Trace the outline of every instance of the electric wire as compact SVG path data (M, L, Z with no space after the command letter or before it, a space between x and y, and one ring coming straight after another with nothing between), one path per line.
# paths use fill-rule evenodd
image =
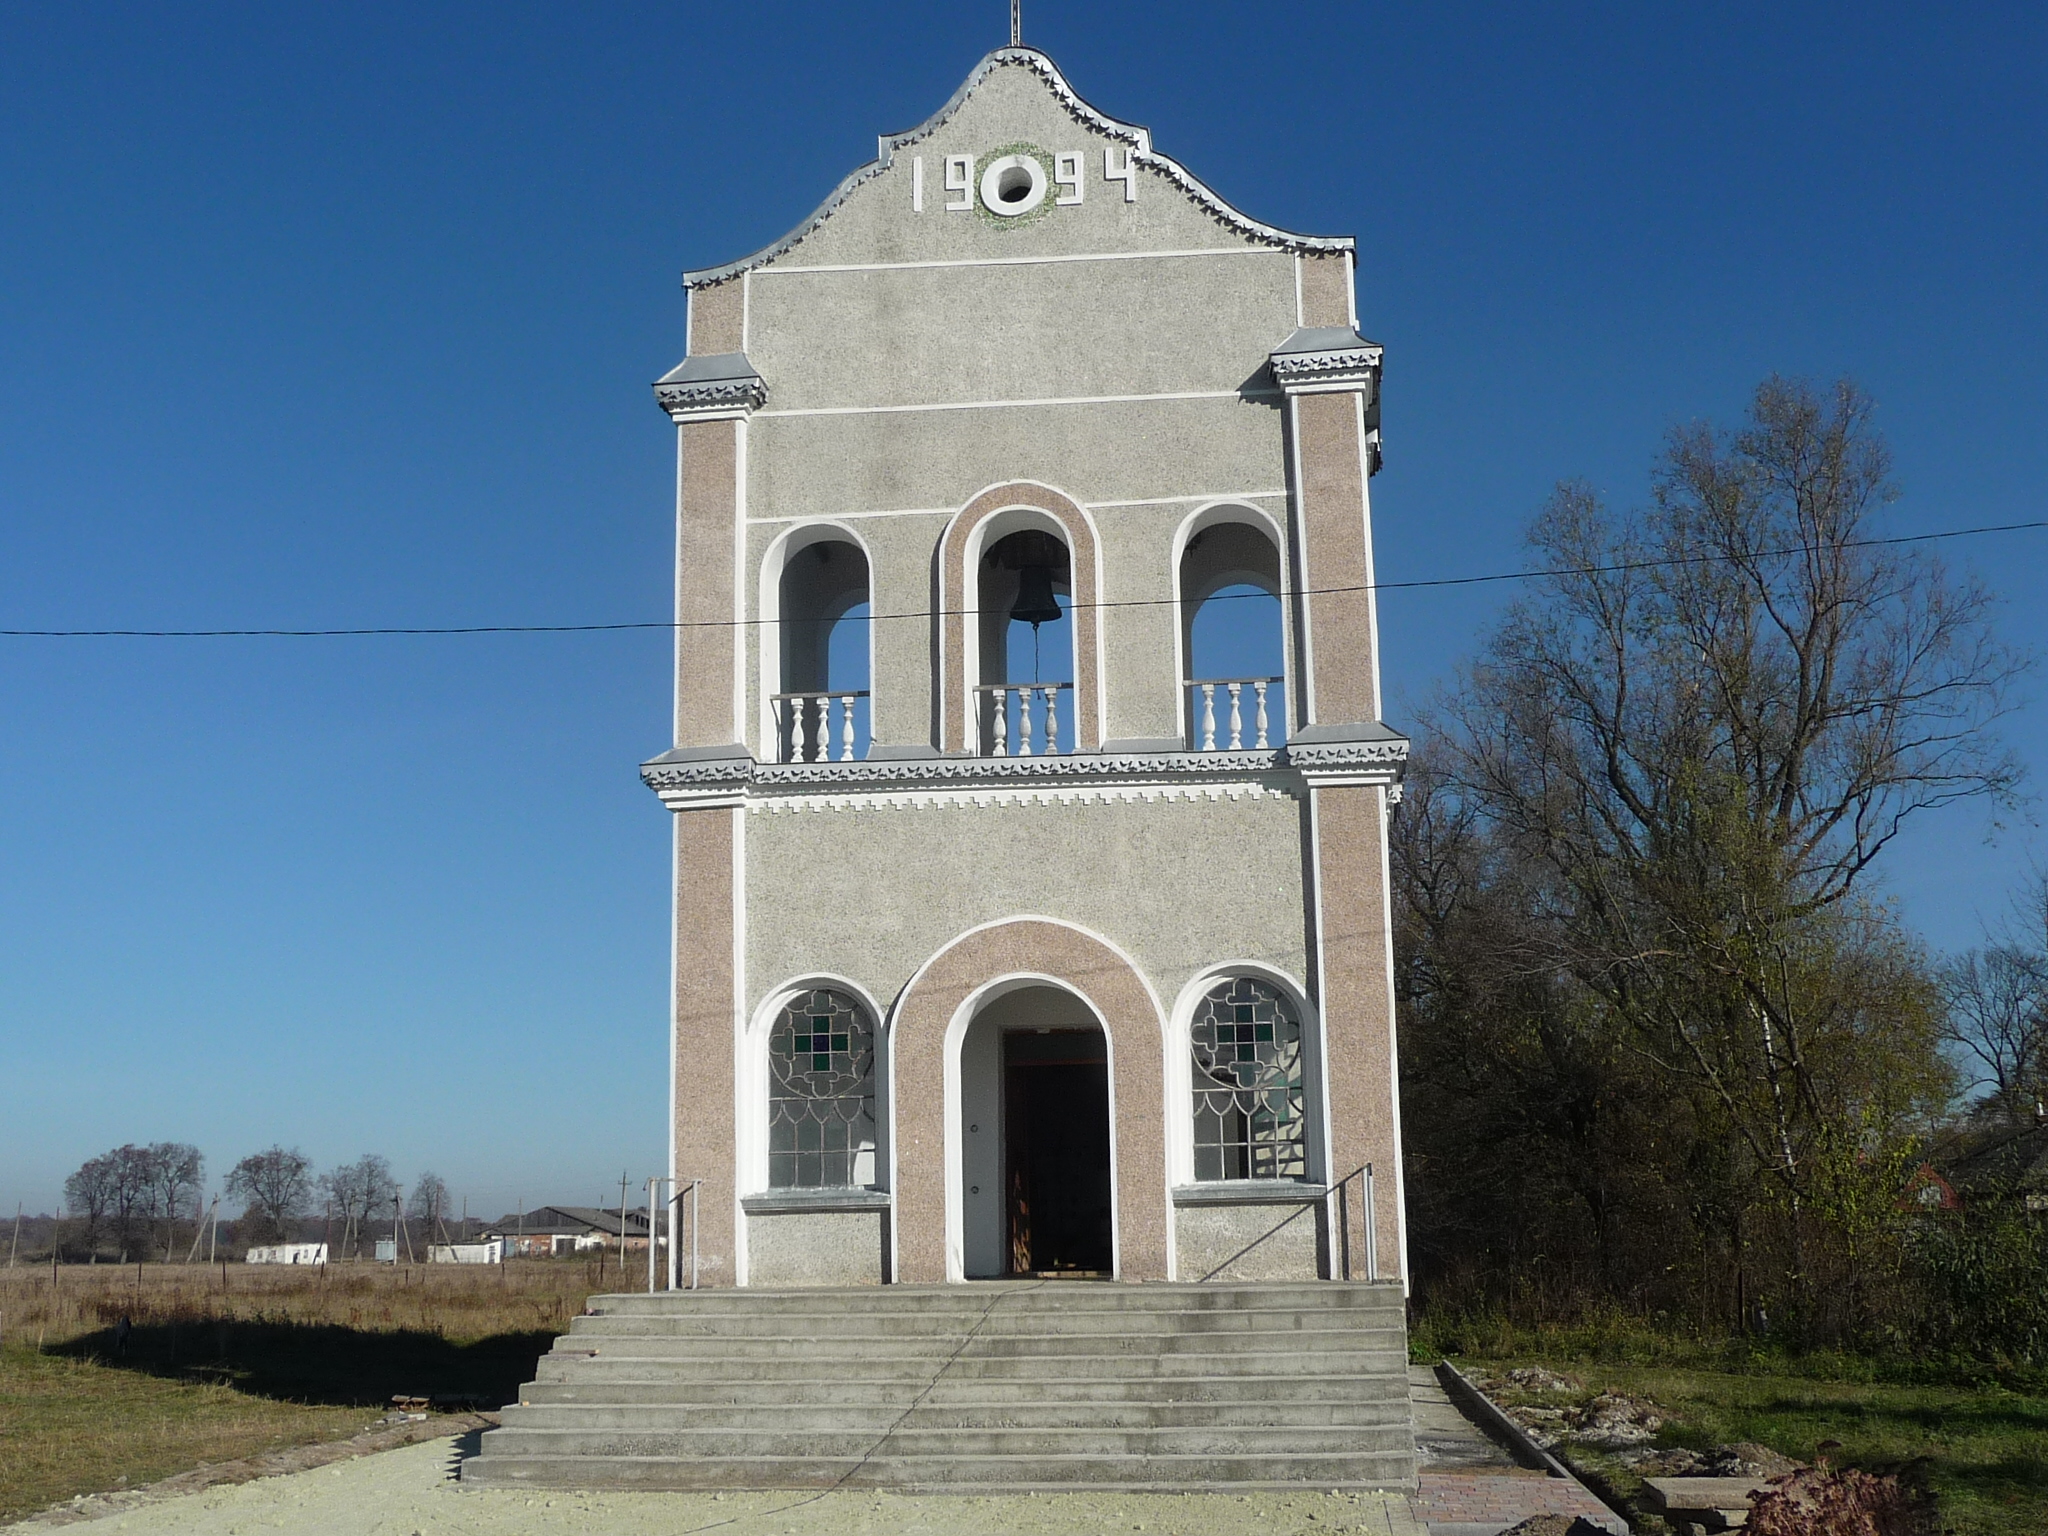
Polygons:
M502 624L304 628L147 629L139 628L0 628L0 638L318 638L590 633L744 628L779 622L771 617L692 620L651 620L555 624ZM1276 599L1440 589L1519 581L1617 574L1704 564L1736 563L1736 557L1715 551L1595 565L1542 568L1473 575L1290 589L1272 593L1217 593L1204 601ZM2048 519L1844 541L1828 545L1802 544L1749 552L1742 559L1767 560L1834 550L1896 546L1987 535L2048 529ZM1178 605L1178 597L1067 602L1067 612ZM974 609L928 609L866 616L874 623L972 616Z

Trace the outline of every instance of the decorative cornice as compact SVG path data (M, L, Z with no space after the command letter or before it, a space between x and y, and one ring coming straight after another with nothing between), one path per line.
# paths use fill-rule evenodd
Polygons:
M679 423L687 419L718 419L748 415L765 403L768 391L765 380L755 371L744 353L693 355L653 385L658 405Z
M1383 358L1383 349L1346 327L1300 328L1271 355L1270 366L1275 382L1289 394L1362 389L1369 397L1375 395Z
M1312 236L1286 230L1252 219L1229 204L1174 160L1152 149L1148 128L1112 119L1080 98L1048 55L1029 47L1005 47L986 55L940 111L912 130L879 138L877 158L849 174L805 221L777 241L747 257L725 265L684 272L685 287L713 287L774 260L797 246L839 209L857 187L889 170L896 152L928 138L947 123L997 67L1026 67L1041 77L1071 116L1080 124L1129 146L1131 163L1157 171L1220 224L1248 238L1286 250L1308 254L1328 254L1351 251L1355 246L1354 238Z
M1318 783L1397 784L1404 770L1409 742L1391 732L1358 741L1297 744L1271 751L1087 753L1022 758L942 757L799 763L761 763L746 755L680 758L667 754L641 765L642 780L673 808L739 804L791 795L947 788L990 790L1114 785L1203 786L1223 781L1266 782L1283 789Z

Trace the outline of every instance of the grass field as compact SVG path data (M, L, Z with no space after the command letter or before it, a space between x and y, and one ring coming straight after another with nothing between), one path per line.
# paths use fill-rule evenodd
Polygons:
M1831 1465L1892 1473L1935 1495L1938 1526L1959 1536L2039 1536L2048 1531L2048 1383L1848 1357L1776 1358L1663 1340L1652 1350L1639 1340L1602 1347L1567 1333L1544 1345L1539 1336L1517 1339L1518 1347L1454 1359L1463 1371L1499 1372L1534 1364L1578 1379L1582 1391L1505 1395L1545 1406L1561 1406L1610 1392L1651 1399L1673 1415L1656 1443L1704 1451L1718 1445L1755 1441L1802 1462L1825 1456ZM1622 1500L1634 1501L1641 1482L1614 1456L1566 1445L1559 1454Z
M505 1267L340 1265L317 1269L160 1265L0 1271L0 1521L85 1493L139 1485L206 1463L356 1434L403 1395L496 1407L508 1400L599 1283L594 1264L526 1260ZM116 1330L124 1316L131 1324L124 1347Z

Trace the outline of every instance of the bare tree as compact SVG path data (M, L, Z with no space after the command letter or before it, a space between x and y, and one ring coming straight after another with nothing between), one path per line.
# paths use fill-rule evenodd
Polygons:
M164 1257L168 1262L175 1248L177 1223L189 1216L197 1221L203 1196L204 1158L198 1148L187 1143L153 1143L146 1151L147 1203L151 1219L162 1223Z
M150 1149L130 1143L105 1154L111 1165L111 1211L114 1233L120 1243L121 1257L125 1262L131 1250L143 1245L153 1213L152 1199L155 1181L155 1170Z
M398 1188L387 1160L374 1154L365 1154L353 1163L339 1166L321 1178L320 1185L332 1201L335 1211L343 1220L345 1245L351 1256L358 1251L363 1222L389 1207L397 1196Z
M227 1194L245 1201L243 1242L290 1240L292 1220L303 1214L311 1191L310 1160L297 1150L276 1146L242 1159L227 1175L224 1187Z
M406 1212L410 1219L421 1222L425 1243L431 1244L446 1237L445 1230L437 1240L436 1231L444 1220L448 1202L448 1193L446 1183L432 1172L424 1172L418 1178L411 1192Z
M90 1159L66 1179L64 1190L66 1212L85 1221L84 1236L88 1248L96 1246L106 1224L116 1207L119 1172L115 1154L109 1153Z
M118 1242L124 1260L133 1252L147 1249L155 1229L168 1259L175 1242L176 1222L196 1216L201 1196L204 1163L200 1150L188 1144L164 1142L148 1145L126 1144L90 1160L65 1181L67 1209L86 1218L88 1243L95 1243L104 1231Z
M1846 382L1825 393L1773 377L1757 390L1744 428L1728 435L1700 425L1671 434L1645 510L1617 519L1584 486L1561 487L1529 535L1541 564L1557 573L1508 614L1435 721L1445 785L1519 865L1556 965L1616 1014L1636 1051L1725 1136L1789 1208L1795 1278L1805 1208L1865 1166L1872 1125L1888 1135L1942 1086L1931 1042L1935 1009L1916 955L1884 911L1858 898L1859 880L1909 817L1963 798L2010 799L2021 769L1991 734L2022 664L1992 633L1990 593L1921 552L1877 542L1872 516L1895 495L1868 397Z
M1986 946L1949 959L1940 972L1945 1005L1944 1037L1972 1073L1972 1086L1983 1089L1982 1107L1998 1117L2021 1123L2037 1115L2048 1094L2048 877L2041 877L2014 904L2008 918L1988 932Z

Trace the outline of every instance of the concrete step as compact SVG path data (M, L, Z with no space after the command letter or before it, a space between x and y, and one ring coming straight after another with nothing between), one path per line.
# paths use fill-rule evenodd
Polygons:
M506 1427L491 1432L499 1442L496 1453L531 1456L656 1456L688 1458L798 1458L808 1454L831 1458L857 1458L878 1452L896 1458L930 1459L1020 1456L1122 1458L1162 1455L1206 1456L1388 1453L1402 1448L1407 1426L1337 1426L1129 1428L1098 1427L901 1429L886 1433L745 1431L717 1429L654 1431L608 1429L534 1429Z
M985 1359L1015 1356L1119 1356L1176 1353L1258 1356L1267 1354L1396 1351L1404 1348L1405 1334L1393 1328L1357 1328L1337 1330L1156 1332L1139 1330L1016 1334L981 1331L963 1337L956 1333L897 1334L868 1338L821 1335L718 1335L572 1334L553 1351L564 1357L609 1359L638 1358L686 1361L713 1358L748 1361L794 1358L823 1362L842 1360L943 1360L952 1356Z
M789 1312L745 1313L699 1309L686 1314L631 1313L577 1316L571 1323L570 1337L578 1340L614 1337L791 1337L865 1339L927 1336L933 1331L933 1317L919 1312L841 1313L812 1318ZM1306 1331L1337 1332L1405 1329L1400 1312L1387 1308L1266 1308L1232 1309L1147 1309L1134 1315L1147 1330L1205 1334L1282 1334ZM962 1332L972 1326L976 1336L1010 1336L1120 1334L1132 1329L1134 1314L1092 1308L1077 1310L1016 1312L998 1311L983 1318L962 1318L954 1325Z
M868 1357L830 1362L828 1368L851 1379L879 1381L928 1380L942 1365L947 1379L1141 1379L1198 1376L1292 1376L1390 1374L1405 1371L1405 1355L1390 1349L1312 1352L1100 1354L961 1355L949 1360L945 1354ZM741 1373L765 1381L802 1381L814 1378L827 1363L818 1356L793 1355L759 1360L714 1356L693 1360L654 1356L552 1354L539 1360L537 1380L688 1380L713 1368L721 1377Z
M899 1409L923 1395L929 1405L994 1402L1056 1405L1127 1401L1170 1403L1238 1402L1275 1405L1354 1402L1406 1402L1406 1374L1404 1370L1357 1375L1180 1377L1083 1380L921 1380L908 1377L888 1382L862 1380L770 1381L703 1377L657 1381L572 1379L529 1383L520 1390L520 1402L536 1405L590 1403L685 1406L849 1405L894 1403Z
M1414 1474L1403 1304L1395 1287L1362 1285L1208 1286L1045 1283L769 1292L737 1290L601 1297L558 1343L462 1472L468 1481L510 1485L675 1488L803 1487L1056 1488L1378 1487L1412 1485Z
M1320 1281L1266 1284L1176 1283L1122 1284L1098 1281L1051 1281L1047 1282L972 1282L962 1285L897 1285L830 1288L767 1289L747 1287L672 1291L611 1293L589 1297L589 1310L604 1315L719 1310L757 1314L784 1310L816 1315L849 1311L869 1313L891 1310L978 1313L990 1310L1075 1309L1101 1308L1126 1314L1151 1308L1207 1310L1298 1306L1322 1309L1349 1306L1404 1308L1398 1284Z
M650 1432L713 1429L819 1434L880 1434L887 1430L1079 1428L1134 1429L1240 1426L1254 1429L1278 1426L1367 1428L1408 1427L1409 1411L1405 1395L1384 1402L1343 1400L1160 1402L1122 1398L1094 1402L991 1401L816 1404L812 1402L680 1404L636 1402L534 1403L508 1405L501 1418L508 1429Z
M1019 1491L1080 1486L1132 1491L1413 1488L1413 1450L1385 1453L1228 1456L1060 1457L770 1457L714 1458L481 1455L463 1463L462 1480L483 1485L665 1489L927 1488Z

